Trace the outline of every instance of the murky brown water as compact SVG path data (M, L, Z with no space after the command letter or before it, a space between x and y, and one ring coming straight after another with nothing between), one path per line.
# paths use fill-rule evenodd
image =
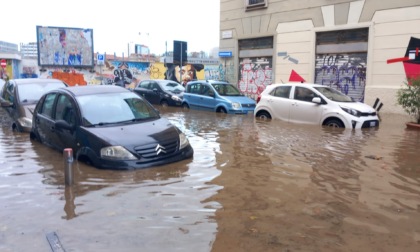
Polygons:
M75 184L70 187L64 186L64 172L62 154L29 139L27 133L13 133L9 127L4 111L0 111L2 121L0 135L0 251L51 251L46 235L56 232L65 251L376 251L420 251L420 131L405 130L404 122L409 119L403 116L382 115L382 126L376 130L334 130L313 126L294 125L276 121L256 121L252 116L226 115L194 111L184 112L175 107L161 112L187 134L195 152L193 159L155 168L132 171L118 171L100 170L75 161Z

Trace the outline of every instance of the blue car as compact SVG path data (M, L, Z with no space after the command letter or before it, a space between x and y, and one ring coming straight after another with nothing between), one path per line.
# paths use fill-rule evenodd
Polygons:
M257 103L252 99L242 94L234 85L221 81L212 81L201 80L188 82L184 93L182 105L184 109L195 109L209 111L232 114L242 114L253 113Z

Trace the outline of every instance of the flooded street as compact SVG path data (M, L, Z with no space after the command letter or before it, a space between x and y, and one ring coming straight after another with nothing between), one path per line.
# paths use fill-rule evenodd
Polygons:
M101 170L78 162L74 163L74 186L65 186L63 154L36 142L30 141L28 133L13 133L5 113L1 108L0 153L0 252L52 251L46 236L55 233L66 251L251 251L420 251L420 131L406 130L404 122L410 119L397 115L382 115L382 123L379 129L357 130L342 130L284 123L279 121L256 121L252 115L229 115L159 107L162 114L186 133L195 152L193 158L168 165L132 171Z

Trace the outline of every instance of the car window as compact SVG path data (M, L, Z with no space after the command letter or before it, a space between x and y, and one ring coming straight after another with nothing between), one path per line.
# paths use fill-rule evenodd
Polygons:
M287 98L291 97L290 96L290 94L291 86L279 86L270 92L270 95L278 97Z
M216 83L212 83L212 85L220 95L227 96L242 96L242 94L239 90L238 88L231 84L224 84Z
M156 83L151 83L151 89L154 90L159 90L160 89L158 84Z
M314 97L316 97L316 94L311 90L305 87L301 87L297 86L295 89L294 99L302 101L306 101L311 102Z
M200 94L203 95L204 95L208 96L210 93L210 87L207 85L200 85L202 86Z
M145 89L149 89L149 81L144 81L140 83L139 86L140 87Z
M54 115L55 120L63 120L67 122L71 125L74 125L76 117L75 116L75 110L69 98L65 95L60 95L58 98L55 113L55 117Z
M83 120L83 124L86 126L110 123L116 123L128 121L136 119L147 119L159 117L158 112L147 102L146 102L134 93L124 93L100 94L80 96L77 99L81 109Z
M180 84L175 82L169 82L167 83L163 85L162 85L165 90L173 92L182 92L186 89Z
M2 97L3 95L3 99L12 103L14 102L14 91L15 85L11 82L6 82L3 92Z
M194 84L190 84L188 87L189 91L188 89L189 93L197 94L200 94L201 92L201 84L199 83L192 83Z
M46 116L47 117L52 118L52 114L54 101L57 95L56 93L50 93L52 94L48 94L44 100L43 104L42 105L42 109L41 107L40 112L41 114Z
M65 87L65 84L60 82L61 83L53 82L50 82L46 83L32 83L28 84L18 85L18 94L20 102L35 102L39 100L43 94L54 89L61 87Z
M340 92L339 91L329 87L315 87L315 89L324 95L324 96L333 101L342 102L353 102L354 100L350 97Z

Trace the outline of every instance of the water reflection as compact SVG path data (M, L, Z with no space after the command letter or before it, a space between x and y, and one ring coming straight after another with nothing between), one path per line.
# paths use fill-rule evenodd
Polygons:
M255 120L252 115L228 115L190 110L186 113L177 108L167 108L161 113L186 133L195 151L193 159L149 169L126 171L101 170L75 161L74 165L74 186L64 186L63 155L37 142L31 142L25 134L15 134L6 126L0 133L0 188L2 192L0 196L0 251L44 251L49 249L40 237L43 232L57 231L63 245L70 251L175 251L348 251L416 251L420 242L420 209L418 201L420 192L419 159L417 151L420 147L419 133L405 130L400 119L383 117L381 128L355 131L289 124L284 122Z

